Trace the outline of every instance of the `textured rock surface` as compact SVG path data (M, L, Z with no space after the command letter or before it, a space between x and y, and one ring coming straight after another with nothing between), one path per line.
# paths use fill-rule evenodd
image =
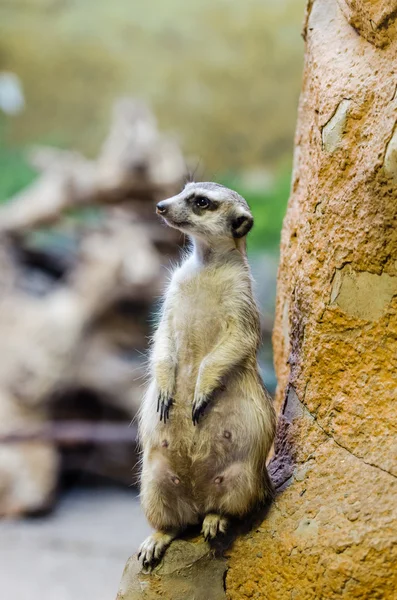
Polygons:
M210 551L208 545L202 541L195 542L176 540L167 551L166 559L155 570L150 576L140 572L140 567L135 557L131 557L127 563L118 595L116 600L154 600L158 598L177 600L221 600L226 598L224 588L224 577L226 570L226 560L214 557Z
M357 32L367 40L377 46L382 47L388 45L396 35L397 27L395 16L397 11L397 0L338 0L340 7L351 25Z
M277 399L281 411L275 457L269 468L279 494L267 518L249 534L238 538L228 556L225 596L231 600L264 599L393 599L397 584L397 470L395 429L397 401L397 193L392 161L385 165L386 151L395 130L397 118L396 72L397 38L393 37L395 13L391 2L339 2L335 0L316 0L309 2L305 27L306 61L298 121L292 193L283 229L274 338L275 360L279 384ZM368 10L388 40L382 44L365 29Z
M329 0L309 2L306 30L306 60L297 131L292 194L283 228L274 346L279 385L278 402L284 402L283 415L294 463L290 484L279 497L262 531L250 540L240 539L231 557L226 583L230 598L260 597L289 598L393 598L396 587L396 520L397 468L395 431L397 388L396 362L397 348L397 192L391 146L397 120L395 2L340 2ZM362 31L369 12L383 34L388 34L387 44ZM329 142L332 121L338 121L333 136ZM342 4L350 6L348 21L345 10Z

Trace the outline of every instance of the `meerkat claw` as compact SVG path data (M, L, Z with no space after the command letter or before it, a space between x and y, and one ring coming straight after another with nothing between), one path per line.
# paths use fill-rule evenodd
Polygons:
M168 547L175 536L174 532L170 534L161 532L155 532L146 539L142 544L139 550L137 557L145 571L151 571L159 563Z
M193 425L194 425L198 424L199 420L199 419L203 414L205 410L209 403L210 399L209 397L204 395L200 395L197 399L195 399L193 404L192 411L192 419Z
M157 412L160 412L160 421L164 421L164 425L169 418L170 409L173 403L173 398L161 392L160 392L157 399Z

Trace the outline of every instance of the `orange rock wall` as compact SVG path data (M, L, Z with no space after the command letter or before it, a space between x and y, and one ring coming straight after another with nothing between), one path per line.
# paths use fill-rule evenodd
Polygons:
M275 361L279 383L277 401L282 410L275 457L270 466L279 494L266 520L248 536L239 538L229 556L225 595L231 600L257 599L393 599L397 591L397 448L395 427L397 406L397 1L315 0L308 3L305 27L306 57L297 128L292 192L283 228L278 283L276 324L274 334Z

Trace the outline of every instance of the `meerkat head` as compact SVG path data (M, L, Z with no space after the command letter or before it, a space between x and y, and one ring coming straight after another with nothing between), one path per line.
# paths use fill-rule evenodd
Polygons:
M168 225L192 236L205 240L226 238L231 239L239 239L247 235L253 225L253 218L247 203L238 193L219 184L207 182L203 183L188 183L180 194L157 203L157 212L165 221Z

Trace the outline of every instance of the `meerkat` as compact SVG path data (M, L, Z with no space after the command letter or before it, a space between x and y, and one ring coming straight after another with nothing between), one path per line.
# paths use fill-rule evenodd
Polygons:
M272 487L266 468L266 459L274 438L276 420L272 400L264 386L258 370L257 353L260 342L260 325L259 314L252 290L252 278L246 255L246 237L253 224L253 218L247 203L238 193L216 183L188 183L181 193L157 204L157 212L168 225L188 235L192 242L192 250L179 267L175 269L164 297L159 325L154 335L150 357L150 382L140 411L139 434L142 446L141 503L149 523L156 531L141 544L138 556L146 570L150 570L160 559L172 540L188 526L202 523L202 532L206 541L226 532L230 517L243 517L259 504L271 497Z

